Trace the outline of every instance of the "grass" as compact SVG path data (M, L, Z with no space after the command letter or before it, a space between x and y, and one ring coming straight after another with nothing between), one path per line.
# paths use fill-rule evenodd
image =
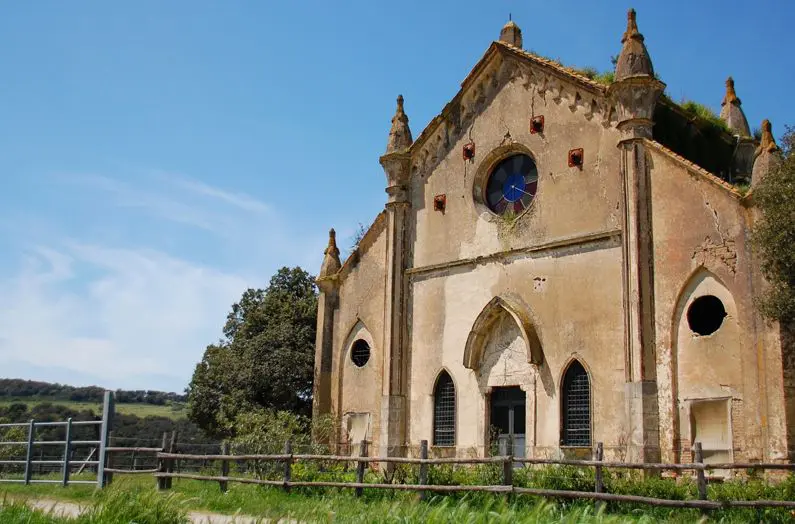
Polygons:
M95 493L80 516L76 518L68 518L57 514L57 510L52 509L48 511L34 510L27 506L23 500L4 497L0 513L0 522L11 524L59 524L63 523L84 524L125 524L129 523L142 524L188 524L187 501L175 493L161 494L153 490L132 490L117 488Z
M173 491L165 494L156 492L149 477L147 484L130 477L121 479L108 491L97 495L91 489L55 488L36 485L24 492L25 496L46 495L51 497L58 494L90 505L89 510L77 520L69 520L26 509L18 497L19 490L10 490L12 503L0 510L0 522L48 523L59 524L69 522L84 524L105 523L168 524L184 522L188 507L205 509L221 513L247 515L263 518L284 518L312 522L349 522L356 523L387 522L404 523L408 522L529 523L547 522L552 523L602 523L653 522L651 518L623 515L610 515L589 505L568 508L544 501L522 504L511 503L501 496L451 498L447 497L435 498L426 503L418 503L415 495L400 492L388 497L368 495L358 500L348 493L329 492L322 496L294 493L288 494L276 488L237 485L231 486L228 494L221 494L216 484L175 479Z
M679 107L691 115L701 119L727 132L731 132L727 125L713 110L706 106L697 102L690 100L683 100L678 103Z
M171 405L159 405L140 403L115 403L115 411L122 414L133 415L143 418L149 416L157 416L170 418L174 420L182 419L186 417L184 404L178 403ZM0 407L7 407L12 404L19 403L26 404L30 409L39 404L48 403L55 405L63 406L76 411L90 410L97 414L101 414L102 410L102 403L70 401L66 400L32 399L28 398L11 399L5 398L0 401Z
M232 483L227 493L221 493L217 483L175 479L172 490L165 492L156 492L154 478L148 476L117 476L110 489L98 495L92 486L22 485L8 484L0 487L10 499L32 498L63 499L94 505L110 499L115 503L104 502L106 508L119 507L133 513L135 501L144 501L148 507L157 508L169 507L272 518L289 518L312 522L556 522L613 523L636 522L696 522L702 518L698 510L678 510L626 504L595 505L585 501L555 501L527 496L506 496L494 494L460 494L433 498L427 502L418 503L416 493L381 490L365 490L362 498L356 499L350 490L294 488L289 494L280 489ZM795 481L789 480L778 486L749 482L737 482L709 485L709 498L713 500L743 499L779 499L792 500L795 496ZM614 480L611 492L631 492L664 498L692 498L692 482L679 484L659 479L639 483L625 478L626 487ZM789 522L792 516L784 510L714 512L712 520L726 523L755 521L776 522ZM540 476L533 477L533 482L560 489L568 488L586 489L587 478L566 479L549 470L538 471ZM440 483L462 481L455 475L446 480L446 468L431 475ZM526 473L514 477L516 484L524 484L531 478ZM104 509L107 516L121 510ZM573 482L578 485L556 485ZM96 520L84 522L117 522Z

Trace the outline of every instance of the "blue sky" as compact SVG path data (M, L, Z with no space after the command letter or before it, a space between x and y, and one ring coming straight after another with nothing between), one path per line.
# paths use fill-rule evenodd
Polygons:
M674 99L691 98L719 110L726 76L733 75L752 129L770 117L777 137L795 120L792 56L795 2L694 2L404 1L306 2L141 0L126 2L40 0L35 2L4 2L0 8L0 284L0 375L111 387L183 390L206 345L218 339L227 310L247 287L264 287L278 266L298 264L314 273L319 267L329 227L334 226L344 251L360 222L368 224L385 203L384 176L377 159L384 149L397 94L403 93L414 136L445 105L511 14L523 30L525 48L562 60L565 64L610 69L610 56L618 54L628 6L634 6L656 69Z

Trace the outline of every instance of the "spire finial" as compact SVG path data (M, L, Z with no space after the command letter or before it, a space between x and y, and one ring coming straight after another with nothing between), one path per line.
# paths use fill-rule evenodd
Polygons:
M726 92L721 104L721 108L720 117L726 124L732 132L732 133L741 137L750 137L751 133L746 117L741 107L741 101L736 95L734 79L730 76L725 80Z
M339 257L340 252L336 244L336 235L335 231L332 227L329 232L329 238L327 247L324 252L324 257L320 272L319 277L326 277L337 273L341 267L341 263Z
M638 29L636 16L636 12L633 8L629 8L627 15L627 28L624 34L623 34L621 42L623 43L629 38L637 38L643 41L643 37L640 33Z
M323 253L327 255L336 253L338 256L339 252L336 243L336 232L332 227L329 232L329 238L327 248Z
M774 152L779 150L772 133L772 124L768 119L764 119L761 126L762 128L762 135L760 143L760 152Z
M769 173L773 172L780 166L783 159L779 148L776 143L772 133L772 126L769 120L765 119L762 123L762 135L760 145L756 151L756 158L754 159L753 168L751 179L751 186L755 188Z
M620 81L629 77L642 76L654 77L652 62L644 43L644 37L639 31L637 23L636 13L634 9L630 9L627 14L627 30L623 33L621 41L623 45L616 64L615 75L615 80Z
M512 21L512 16L510 12L509 13L509 21Z
M402 150L407 148L411 145L413 140L409 126L409 120L404 110L404 99L401 93L397 98L397 105L395 114L392 119L392 125L390 130L386 152L387 154Z
M728 103L735 103L739 104L740 102L736 94L735 88L735 84L733 79L730 75L726 81L726 93L721 105L724 105Z

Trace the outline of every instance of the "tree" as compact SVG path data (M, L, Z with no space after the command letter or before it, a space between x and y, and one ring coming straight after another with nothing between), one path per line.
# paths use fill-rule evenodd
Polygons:
M188 418L209 433L218 436L228 436L234 434L234 421L240 414L263 408L288 411L302 415L309 415L311 411L317 303L317 294L313 276L299 267L291 268L283 267L272 277L267 289L247 289L239 301L233 305L223 328L224 339L207 347L202 359L197 365L188 389Z
M795 157L792 153L795 148L795 129L789 127L781 141L784 159L780 166L766 175L754 190L753 197L761 213L761 218L754 228L753 240L761 259L761 271L770 285L759 301L760 310L767 318L778 321L785 325L795 323Z

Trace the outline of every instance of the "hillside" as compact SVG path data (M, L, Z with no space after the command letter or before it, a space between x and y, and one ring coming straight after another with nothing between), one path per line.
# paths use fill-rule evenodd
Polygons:
M197 452L215 448L201 430L186 418L184 397L172 393L123 391L116 391L116 412L112 424L112 444L123 446L158 446L164 433L179 432L180 450ZM12 379L0 379L0 422L24 423L32 419L41 422L63 421L70 417L74 420L96 420L101 418L104 389L96 387L84 388ZM64 440L64 427L41 427L37 432L37 438L44 440ZM21 428L0 429L0 441L19 440L23 437L25 430ZM96 427L77 427L73 436L77 440L89 440L97 438ZM0 451L8 453L13 451L7 446Z
M157 405L135 402L116 402L115 407L116 413L136 416L142 418L150 416L157 417L163 417L177 420L185 418L185 404L180 402L171 403L164 405ZM90 411L100 414L102 410L102 403L64 400L56 400L47 398L31 397L0 397L0 408L6 408L14 404L25 404L30 410L41 404L50 404L64 407L75 412Z

